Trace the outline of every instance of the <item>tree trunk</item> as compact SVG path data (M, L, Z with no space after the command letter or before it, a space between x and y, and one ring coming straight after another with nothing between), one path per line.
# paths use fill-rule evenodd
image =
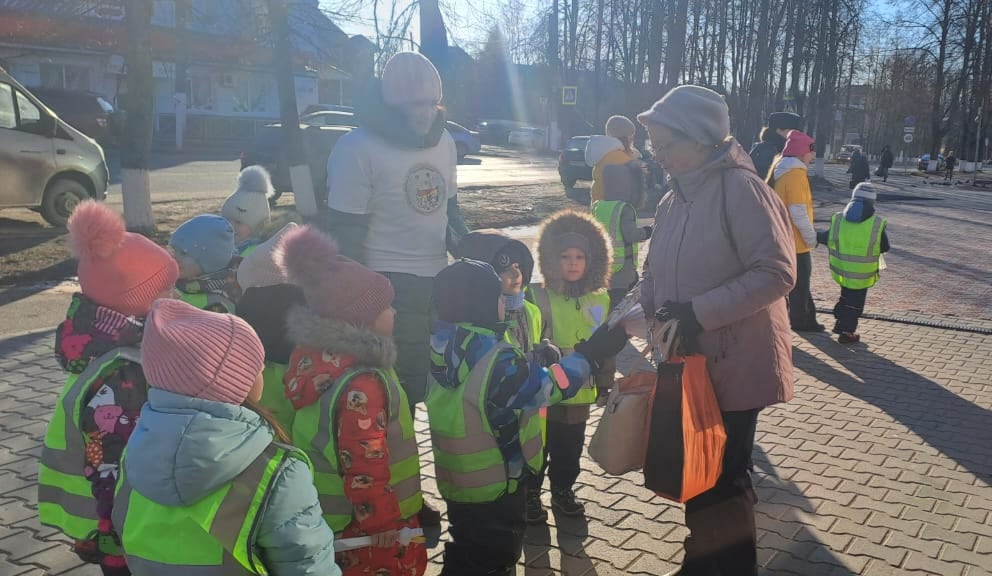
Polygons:
M595 104L594 117L598 123L599 119L600 121L603 79L602 62L602 45L604 8L604 0L597 0L596 25L595 52L594 68L595 72L595 87L594 106Z
M182 151L184 144L184 136L187 119L188 83L189 48L190 44L187 37L187 29L190 11L190 0L175 0L175 8L177 47L177 56L175 66L175 82L174 93L175 115L175 145L177 151Z
M312 176L304 151L297 107L292 40L288 19L288 11L284 0L269 0L269 14L275 42L274 64L279 96L284 149L290 174L297 212L307 218L316 217L318 210Z
M950 31L952 16L952 11L955 0L944 0L941 14L940 29L936 67L935 90L931 105L931 134L930 153L932 159L931 163L935 163L940 150L946 126L943 120L944 115L943 104L944 89L946 80L946 66L948 51L948 39Z
M653 0L651 12L650 33L647 58L648 72L648 85L655 86L661 81L661 68L663 41L663 37L666 3L661 0Z
M749 146L756 138L758 130L762 124L767 81L770 64L770 55L769 33L771 17L770 10L770 0L760 0L759 10L757 16L759 20L756 57L753 76L749 91L745 116L744 130L738 134L740 140Z
M665 60L664 83L667 90L679 85L683 67L686 39L686 33L688 10L688 0L677 0L675 4L675 12L668 21L668 37Z
M127 41L126 48L127 109L121 143L121 172L124 215L128 229L147 234L154 231L155 225L151 203L148 171L150 158L153 128L153 105L154 91L151 47L147 40L150 32L153 0L126 0Z

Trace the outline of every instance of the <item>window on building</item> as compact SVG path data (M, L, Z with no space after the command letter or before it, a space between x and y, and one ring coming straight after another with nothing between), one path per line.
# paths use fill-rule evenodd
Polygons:
M16 126L16 116L11 86L8 84L0 83L0 128L7 129L14 129Z
M263 113L268 112L268 106L273 87L269 77L260 75L252 75L246 80L241 81L237 87L237 93L234 99L234 108L235 112L244 113Z
M67 64L43 63L40 66L41 87L71 90L88 91L91 89L90 80L90 67L84 66Z
M345 104L342 97L342 81L338 80L324 79L318 80L318 101L322 104Z
M188 80L187 99L187 104L190 109L199 110L214 110L213 80L210 74L192 74Z

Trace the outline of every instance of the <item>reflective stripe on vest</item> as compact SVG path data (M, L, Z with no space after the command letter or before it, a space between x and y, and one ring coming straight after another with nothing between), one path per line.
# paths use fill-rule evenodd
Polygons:
M539 430L542 440L542 451L537 454L533 461L527 461L532 472L537 473L543 466L544 460L543 447L546 442L546 428L547 424L543 408L521 413L520 421L521 438L531 430ZM523 309L525 318L528 324L530 337L529 348L532 349L540 344L542 339L542 317L540 308L531 302L525 300ZM520 343L515 343L511 330L505 332L507 341L523 349Z
M621 221L622 213L629 203L618 201L607 201L603 200L593 204L592 211L594 218L605 226L612 240L614 256L612 271L614 275L619 272L626 266L632 266L636 268L638 257L638 244L627 241L623 235Z
M508 342L499 342L479 360L467 375L461 375L458 386L452 389L436 385L430 386L426 402L429 416L438 488L443 498L456 502L471 503L493 502L504 494L515 490L507 476L506 465L489 422L486 410L486 400L493 369L502 351L514 348ZM534 472L543 464L543 444L540 419L535 411L524 416L518 411L519 430L518 435L523 459Z
M83 539L96 529L98 524L97 505L92 493L92 485L84 474L86 459L84 436L80 426L84 400L94 381L126 361L140 364L140 350L132 347L114 348L91 361L79 375L70 375L59 398L45 435L38 476L38 509L40 523L58 528L70 538Z
M604 322L609 311L609 296L605 289L575 298L566 298L543 287L537 287L532 290L536 304L540 308L544 324L549 327L550 341L561 349L563 354L571 353L575 344L590 337L597 328ZM596 402L598 392L591 377L574 397L562 402L562 404L592 404Z
M189 293L177 290L181 300L193 306L202 310L222 311L231 314L235 312L235 304L229 299L219 294L213 293Z
M367 369L354 369L343 374L328 387L317 402L297 411L292 434L294 443L311 455L315 470L315 484L325 520L335 534L340 534L352 521L354 512L352 504L345 494L343 480L338 465L339 454L336 445L335 417L340 396L354 378L363 374L372 374L383 384L388 396L387 438L390 466L390 484L398 500L401 518L406 519L418 514L423 504L421 485L419 454L412 417L407 397L393 372Z
M164 506L148 499L129 484L124 465L118 483L112 522L119 528L128 565L132 572L144 576L164 576L176 574L193 574L199 576L219 576L268 573L255 550L258 526L264 514L280 469L293 457L310 463L305 454L295 448L272 443L233 480L189 506Z
M879 277L879 258L881 254L881 239L886 223L884 219L874 216L860 223L851 222L845 219L841 213L832 215L830 234L828 243L830 267L834 280L843 287L851 289L865 289L874 285Z

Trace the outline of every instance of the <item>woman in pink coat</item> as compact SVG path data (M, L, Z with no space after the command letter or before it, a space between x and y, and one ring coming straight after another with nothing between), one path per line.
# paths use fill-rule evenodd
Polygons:
M785 298L795 283L795 247L787 210L773 191L756 174L749 156L731 135L728 107L721 95L699 86L682 86L674 89L637 118L647 129L657 158L672 178L672 190L659 202L642 287L642 306L661 320L678 318L684 338L708 358L707 364L728 433L722 474L714 488L686 502L686 524L689 529L684 564L674 575L757 575L756 538L752 489L748 471L758 413L763 407L792 399L791 333Z

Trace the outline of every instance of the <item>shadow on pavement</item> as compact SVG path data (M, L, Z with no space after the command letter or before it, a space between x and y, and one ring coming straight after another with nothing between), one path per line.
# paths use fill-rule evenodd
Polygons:
M986 439L992 427L992 412L965 399L937 383L872 352L862 345L850 347L841 346L827 338L809 338L809 342L854 374L857 378L838 370L799 348L794 348L794 364L801 370L843 392L859 398L877 407L908 428L921 439L987 484L992 482L992 455Z
M555 515L557 546L553 546L550 527L546 525L533 525L528 527L525 537L523 558L525 563L524 576L546 576L557 574L564 576L596 576L598 573L592 561L585 552L584 546L589 534L588 518L583 517L571 518ZM553 547L559 551L561 560L560 570L552 566L550 552Z
M835 576L856 576L843 563L826 543L822 542L806 519L815 516L815 505L807 499L798 485L790 481L782 479L770 463L762 447L756 444L752 456L755 469L753 481L759 500L755 507L759 541L759 563L765 563L763 548L774 550L776 556L762 573L775 574L783 572L793 572L789 569L801 565L800 572L805 576L828 574ZM776 508L781 509L782 502L788 502L789 510L776 512ZM784 552L792 558L780 556Z

